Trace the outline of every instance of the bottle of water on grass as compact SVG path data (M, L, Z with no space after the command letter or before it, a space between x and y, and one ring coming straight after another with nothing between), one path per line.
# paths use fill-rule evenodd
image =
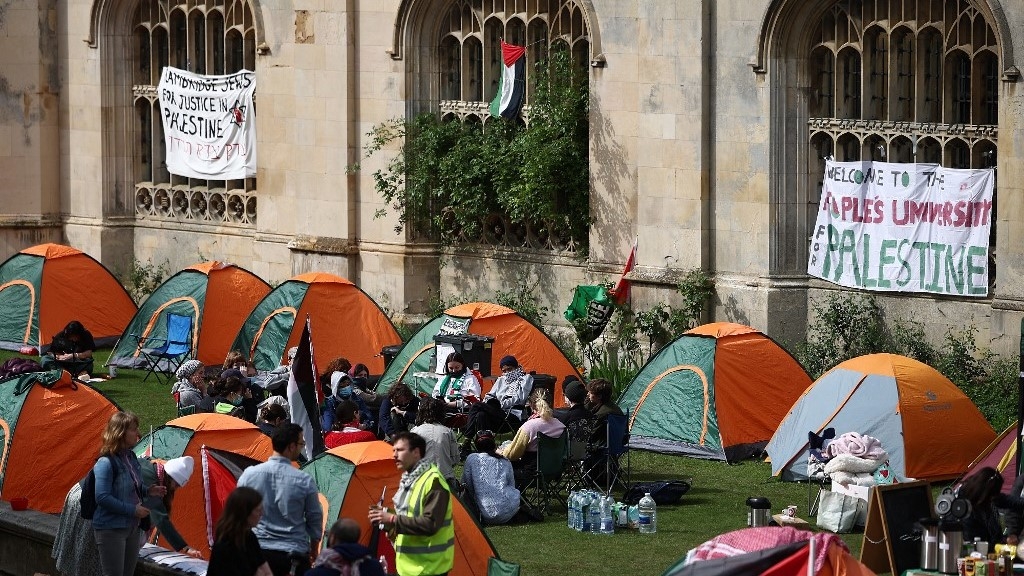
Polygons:
M644 497L639 502L638 508L639 514L639 521L638 525L640 533L651 534L656 533L656 504L650 493L645 493Z

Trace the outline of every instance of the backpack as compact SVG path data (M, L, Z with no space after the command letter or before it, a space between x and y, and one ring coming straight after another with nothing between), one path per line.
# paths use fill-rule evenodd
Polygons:
M79 483L81 488L80 505L80 515L82 519L92 520L97 507L96 494L96 479L93 467ZM111 464L115 481L117 476L117 467L108 454L105 458L111 459Z
M645 493L650 493L656 504L661 505L668 505L678 503L684 494L691 488L691 484L685 480L675 480L673 481L662 481L639 483L632 486L627 490L623 497L623 502L632 505L638 504L641 498L643 498Z

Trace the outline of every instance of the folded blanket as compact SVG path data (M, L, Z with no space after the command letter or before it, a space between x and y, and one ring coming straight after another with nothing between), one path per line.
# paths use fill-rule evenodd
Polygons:
M887 459L888 457L879 440L873 437L854 432L849 432L841 435L834 439L827 447L827 452L829 456L833 457L843 454L848 454L859 457L880 461Z
M734 556L760 550L800 541L815 540L816 548L816 555L814 563L816 574L822 567L827 557L830 544L834 542L843 549L848 551L848 547L838 535L830 533L815 533L790 527L760 527L737 530L717 536L687 553L686 565L697 561Z
M826 462L824 469L825 473L831 476L838 472L843 472L853 474L871 474L878 468L880 463L877 460L858 457L848 454L841 454Z

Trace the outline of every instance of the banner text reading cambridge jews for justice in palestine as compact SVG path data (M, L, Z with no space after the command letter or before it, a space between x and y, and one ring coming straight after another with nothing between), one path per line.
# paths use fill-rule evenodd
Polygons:
M165 143L167 168L171 174L200 179L223 180L251 178L256 176L256 128L253 98L256 86L255 73L244 70L234 74L219 76L202 76L171 67L164 67L158 88Z
M982 297L988 293L988 251L992 206L994 171L943 168L933 164L905 164L874 162L841 162L827 161L821 199L809 250L808 273L840 285L882 291L906 291Z

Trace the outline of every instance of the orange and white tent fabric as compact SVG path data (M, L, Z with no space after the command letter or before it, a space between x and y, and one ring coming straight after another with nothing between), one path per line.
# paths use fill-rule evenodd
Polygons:
M810 386L793 406L766 448L772 463L772 473L786 480L805 480L807 475L808 433L820 434L827 428L834 428L837 437L850 431L877 438L889 456L890 469L901 479L936 480L953 478L961 475L981 452L995 439L996 433L972 401L954 384L935 369L911 358L892 354L871 354L845 361L823 375Z

